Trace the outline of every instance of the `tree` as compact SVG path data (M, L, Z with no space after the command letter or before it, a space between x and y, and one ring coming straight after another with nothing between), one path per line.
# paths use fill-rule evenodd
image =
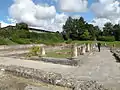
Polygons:
M106 36L113 36L113 24L109 22L110 23L106 23L103 28L103 35Z
M84 30L86 31L80 36L81 38L81 40L90 40L90 32L89 34L88 30Z
M66 37L67 37L73 40L77 40L80 39L80 35L82 35L84 33L85 29L85 22L83 17L81 17L78 19L73 19L70 17L69 17L66 22L64 26L63 24L63 31L64 35L66 35ZM64 36L64 37L65 37L65 36Z
M22 22L23 23L18 23L16 24L16 28L19 30L29 30L28 25L27 24Z
M115 24L113 28L114 28L114 33L113 31L114 36L117 41L120 41L120 25L119 24Z
M73 19L70 17L69 17L66 22L64 26L63 24L63 31L65 40L67 38L69 38L73 40L79 40L83 39L82 40L85 38L83 38L86 33L86 32L90 34L87 36L91 37L89 39L93 40L96 39L96 36L97 38L100 33L100 31L99 27L95 26L94 26L91 24L86 23L86 22L83 17L81 17L78 19ZM80 37L82 36L82 38ZM85 39L86 40L86 37Z

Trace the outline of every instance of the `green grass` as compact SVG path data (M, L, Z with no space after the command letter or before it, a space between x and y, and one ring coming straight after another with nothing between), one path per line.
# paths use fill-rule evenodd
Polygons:
M120 41L109 42L103 41L72 41L72 43L75 43L79 45L86 43L84 44L88 43L93 44L99 42L104 46L105 42L107 45L107 46L111 46L109 47L113 46L114 43L116 47L120 47Z
M18 44L6 38L0 38L0 45L15 45Z
M64 50L60 50L49 52L48 51L46 56L48 57L61 58L70 58L71 56L72 55L68 52L71 52L71 49L62 49ZM61 54L58 54L59 53ZM65 53L66 53L66 54L65 55Z
M72 44L76 44L75 43L79 45L88 43L92 44L94 42L92 41L72 41Z
M116 42L101 42L103 46L104 43L105 43L109 46L111 46L109 47L113 46L114 43L116 47L120 47L120 41L114 41Z
M71 52L71 49L65 49L56 51L47 52L47 55L45 56L49 57L60 58L70 58L71 56L71 54L67 53L69 54L64 54L66 52ZM111 42L101 41L72 41L72 44L76 44L75 43L78 45L85 44L87 43L94 44L98 42L99 42L103 45L101 46L104 46L106 42L107 46L111 47L112 46L113 46L114 43L116 47L120 47L120 41ZM58 54L57 52L59 52L63 54Z

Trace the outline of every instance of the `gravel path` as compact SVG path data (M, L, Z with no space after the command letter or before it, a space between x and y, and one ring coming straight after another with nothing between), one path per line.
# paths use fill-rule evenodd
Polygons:
M96 52L92 55L85 59L90 61L86 62L88 63L85 63L81 66L75 69L77 70L74 70L74 74L71 70L72 73L71 76L74 77L82 79L92 80L96 80L101 83L107 86L108 87L112 87L113 89L114 90L120 90L120 63L117 63L116 60L112 54L108 49L103 48L101 52Z
M73 78L71 77L85 80L96 80L101 83L105 85L107 87L113 88L113 90L120 90L120 63L117 63L114 57L113 55L112 57L112 53L108 50L109 49L103 48L101 52L96 52L88 57L87 57L83 59L88 62L83 63L81 66L75 67L68 66L56 64L47 63L35 61L24 60L11 58L7 57L0 57L0 64L9 65L16 65L28 67L32 68L41 69L47 71L61 73L64 77L69 78Z

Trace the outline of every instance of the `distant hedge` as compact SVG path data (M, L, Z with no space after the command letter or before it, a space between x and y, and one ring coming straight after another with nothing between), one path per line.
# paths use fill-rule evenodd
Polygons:
M5 30L7 29L1 29L0 31L0 35L1 39L0 40L0 44L3 45L5 44L6 45L10 43L23 44L33 44L31 43L41 44L39 43L48 44L59 43L64 41L62 34L57 32L53 33L48 32L42 33L28 32L30 31L26 30L22 29L23 30L15 29L10 29L12 28Z
M102 41L115 41L115 37L113 36L101 36L97 38L99 39L97 40Z

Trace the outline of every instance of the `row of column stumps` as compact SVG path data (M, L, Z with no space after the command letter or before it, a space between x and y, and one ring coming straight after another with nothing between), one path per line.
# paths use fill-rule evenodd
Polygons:
M83 55L87 52L90 52L91 50L90 44L85 44L78 46L75 44L73 45L72 46L72 50L71 48L72 52L71 50L72 54L72 57L75 58L79 56L79 55ZM41 56L46 56L45 48L43 46L41 49Z
M77 58L78 56L83 55L87 52L90 52L91 50L92 49L90 44L85 44L78 46L76 44L72 45L72 49L71 47L72 52L72 56L73 58Z

